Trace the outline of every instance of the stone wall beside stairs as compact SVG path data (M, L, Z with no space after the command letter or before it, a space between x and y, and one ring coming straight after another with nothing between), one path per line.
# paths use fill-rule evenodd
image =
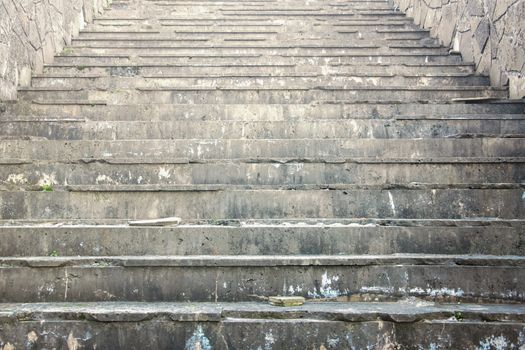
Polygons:
M490 75L492 85L499 86L509 85L511 97L520 98L525 96L525 0L393 0L398 8L409 16L414 18L415 23L423 27L431 30L432 36L439 38L444 45L449 46L460 52L466 61L475 62L479 73Z
M26 86L30 84L31 72L41 72L44 64L52 62L54 55L62 50L65 45L71 43L71 37L77 34L86 22L91 22L95 14L102 12L104 8L108 6L111 0L0 0L0 101L16 99L17 85Z

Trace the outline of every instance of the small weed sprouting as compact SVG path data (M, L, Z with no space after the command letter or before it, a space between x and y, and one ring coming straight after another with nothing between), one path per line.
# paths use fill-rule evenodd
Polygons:
M461 312L458 311L454 313L454 317L456 320L460 322L464 320L464 316L462 312Z
M63 49L62 54L63 55L68 56L66 55L71 55L73 53L73 49L68 47L67 47Z
M53 188L51 184L43 184L41 187L41 191L44 192L53 192Z
M48 255L51 257L58 257L59 255L59 253L55 250L54 250Z

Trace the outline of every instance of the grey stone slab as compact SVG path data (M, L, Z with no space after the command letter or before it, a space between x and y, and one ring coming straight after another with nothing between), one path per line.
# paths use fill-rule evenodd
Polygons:
M31 306L11 304L3 305L2 309L22 316L39 318L34 320L16 321L3 321L2 334L5 343L14 346L28 342L37 346L52 346L67 350L67 344L75 343L89 349L100 345L130 349L152 346L159 349L182 348L187 345L212 346L218 349L261 347L268 343L277 348L303 349L307 347L327 347L342 349L368 347L377 349L394 344L407 348L418 346L464 347L493 339L497 337L498 341L511 342L521 345L519 335L523 327L519 313L521 309L510 305L487 305L482 311L475 305L454 306L425 304L416 302L409 303L389 303L364 305L353 303L337 303L307 304L301 308L286 309L267 306L263 304L199 304L191 306L174 303L105 303L96 305L89 303L79 306L56 304L35 304ZM200 317L202 309L223 317L219 321L204 320L199 322L166 319L161 315L179 315L188 313ZM332 320L344 315L348 316L356 312L362 314L362 320L368 317L383 318L379 320L349 322ZM514 322L482 322L475 318L499 319L498 312L505 313L513 318ZM91 318L107 314L112 322L98 322ZM142 337L129 336L138 330L150 336L147 341ZM475 320L455 320L456 315L467 315ZM405 320L423 318L426 322L401 322ZM253 318L225 317L229 313ZM297 319L297 315L307 315L307 319ZM159 316L144 320L144 315ZM442 335L444 329L448 333L445 340ZM116 312L122 312L124 316L117 317ZM279 319L270 317L278 313ZM127 331L128 336L118 336ZM299 332L305 335L297 336Z
M99 257L93 259L81 258L35 258L20 260L18 266L13 266L15 258L3 259L0 270L2 293L1 302L107 301L248 301L276 295L302 296L311 299L333 299L363 301L396 299L413 296L429 300L487 302L494 301L523 302L523 268L517 266L521 258L472 258L471 262L477 261L477 265L456 265L448 263L453 257L442 260L443 264L437 264L439 257L428 256L428 265L414 265L415 259L408 259L404 265L402 258L389 257L390 263L375 265L330 265L319 259L311 260L316 265L306 265L305 259L290 265L281 265L275 261L269 264L258 264L263 260L260 256L257 265L246 264L248 257L239 257L236 265L230 265L222 262L233 262L231 257L213 257L206 266L200 264L203 260L199 257L194 257L192 265L184 264L189 258L171 258L179 266L165 266L168 258L154 257L141 257L141 264L131 258ZM68 266L66 262L76 260L80 265ZM336 257L330 257L328 261L335 262Z
M99 320L103 317L112 322L128 321L133 322L155 318L162 319L167 316L177 322L218 322L225 318L246 319L291 319L308 318L312 320L363 322L380 320L407 323L419 321L446 321L460 313L467 319L471 321L479 320L509 322L507 321L523 322L525 311L522 305L506 304L443 304L427 302L416 299L408 299L398 302L374 302L366 303L344 302L308 302L301 306L287 307L275 307L262 302L224 303L179 303L161 302L139 303L135 302L73 303L66 303L0 304L0 310L9 315L12 320L20 318L25 321L38 320L43 317L47 320Z
M13 115L18 119L24 114L26 120L32 120L36 117L47 116L54 118L70 118L74 117L87 118L100 121L105 120L138 120L147 116L151 121L160 120L243 120L247 121L266 120L288 120L300 118L321 119L361 118L384 119L401 116L437 118L467 118L472 116L496 119L506 118L502 113L525 114L525 106L522 102L516 103L496 103L489 101L485 103L432 103L424 104L401 102L384 101L380 104L332 102L328 101L315 103L297 104L244 104L234 103L221 105L217 104L201 104L197 105L183 104L158 104L96 105L92 100L91 104L66 105L62 104L29 104L19 103L15 105L10 104L6 105L2 118L6 119Z
M267 74L258 75L254 72L246 74L232 73L206 74L153 77L130 78L126 77L57 77L45 78L41 77L34 79L33 86L40 88L51 87L61 87L68 88L81 87L87 89L99 88L103 89L162 88L172 88L188 86L202 87L241 86L258 88L268 86L285 85L291 88L300 86L307 87L324 86L337 87L396 86L406 85L427 87L436 84L442 84L450 86L481 86L487 83L487 79L483 77L471 76L458 76L436 75L419 76L413 75L408 76L376 75L371 74L366 77L359 75L341 75L335 74L327 75L308 73L293 73L271 76Z
M402 266L406 265L413 266L475 266L498 267L516 267L521 268L525 263L525 257L517 256L463 255L417 254L394 254L392 255L265 255L242 255L230 256L220 255L214 256L198 255L176 256L171 255L163 256L137 256L59 257L52 256L44 257L1 257L0 262L2 268L26 267L33 268L66 267L166 267L264 267L285 266L372 266L395 265Z
M149 102L163 104L196 104L200 103L211 104L229 104L233 103L258 104L299 104L332 101L340 103L353 103L374 102L382 100L412 102L421 101L432 102L453 101L460 102L482 102L487 100L505 98L508 94L507 90L495 89L484 86L410 87L402 86L367 86L363 87L355 86L342 87L320 86L313 87L297 86L286 88L275 86L250 87L234 86L227 86L205 87L199 87L151 88L126 89L118 90L104 89L100 90L92 89L84 90L80 88L71 89L61 88L32 88L19 91L20 98L26 101L32 101L40 103L73 102L80 100L87 104L94 102L103 101L108 105L137 103L144 104Z
M125 225L70 225L58 222L48 224L40 223L25 226L1 226L0 231L0 255L5 257L14 256L49 256L54 253L61 256L150 255L263 255L322 254L329 255L352 254L383 254L406 253L453 254L525 255L521 242L525 234L522 226L503 222L499 225L481 226L475 222L465 227L455 225L451 222L446 225L435 222L433 226L409 226L405 224L392 222L387 226L383 223L360 223L330 222L312 220L311 224L291 223L285 225L260 223L245 225L233 222L213 223L200 225L159 228L149 227L132 228Z
M2 166L0 170L0 185L2 189L24 190L41 190L42 184L47 183L56 189L85 185L113 186L116 191L121 186L140 186L146 190L149 184L151 191L155 186L175 189L179 186L191 189L191 185L206 185L226 188L228 184L238 189L252 186L263 188L272 186L282 188L330 188L357 187L374 189L423 189L466 188L470 186L480 188L486 183L486 189L505 188L497 184L512 184L516 188L523 180L525 162L524 158L478 159L471 158L421 159L392 159L383 161L371 159L284 159L249 159L234 161L210 161L199 163L191 163L186 159L160 159L136 158L105 161L102 159L72 164L65 162L28 161L2 160Z
M84 140L73 141L47 140L22 141L18 140L0 140L0 155L4 158L12 158L61 161L72 161L106 159L144 158L157 159L186 159L190 161L245 159L289 158L294 159L308 158L329 159L373 158L380 159L415 158L439 158L442 154L451 157L521 157L525 139L520 137L512 138L495 138L397 139L373 139L369 138L355 139L299 139L295 138L273 139L271 143L264 139L217 139L131 140L100 141Z
M50 119L32 122L24 120L9 122L0 122L0 138L5 139L26 138L56 140L112 140L193 138L210 139L216 138L227 139L231 138L235 139L246 138L252 139L318 138L439 138L447 137L454 138L504 137L525 135L525 117L520 120L510 120L492 121L480 119L428 120L369 120L355 119L312 121L307 119L286 122L278 121L243 122L225 121L186 121L158 122L146 121L124 122L98 122L74 120L64 121Z

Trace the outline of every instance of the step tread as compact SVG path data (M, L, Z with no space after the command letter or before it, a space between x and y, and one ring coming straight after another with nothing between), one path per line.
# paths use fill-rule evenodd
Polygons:
M168 227L142 227L145 228L158 230L195 229L217 229L268 228L280 228L284 229L303 228L321 228L325 229L354 228L368 228L372 229L378 227L386 228L419 227L447 227L451 228L464 227L520 227L525 225L525 219L481 218L448 219L401 219L391 218L387 219L375 218L361 219L357 218L339 219L315 218L293 219L264 219L256 220L252 219L244 220L229 219L225 220L183 220L180 225ZM36 229L45 231L51 228L66 229L82 229L87 228L96 230L103 229L140 229L136 227L130 227L127 220L112 219L98 220L27 220L0 220L0 228L5 229Z
M194 184L188 185L154 184L107 185L78 185L56 186L52 190L57 191L84 192L168 192L189 191L193 192L198 191L214 191L273 190L374 190L417 190L434 189L444 190L467 189L525 189L525 182L519 183L486 183L394 183L374 185L366 184L330 183L302 184L255 185L250 184L246 185L230 184L225 183L221 184ZM0 184L0 192L4 190Z
M261 302L212 303L205 302L93 302L69 303L65 302L45 303L0 303L0 316L5 322L20 320L24 321L45 319L50 320L118 322L134 322L166 318L173 321L184 322L218 322L222 320L234 319L255 320L260 319L269 320L273 319L288 320L305 319L309 320L359 322L375 321L379 320L399 322L440 321L459 322L454 317L461 317L464 321L497 322L525 322L525 305L515 304L441 304L412 299L398 302L306 302L303 306L286 307L274 306Z
M101 268L110 267L179 267L183 266L190 267L230 267L293 266L384 266L388 265L433 266L469 266L512 267L521 268L525 267L525 256L477 255L403 254L379 255L229 255L206 255L162 256L158 255L150 256L83 256L79 257L63 256L0 257L0 269L23 267L34 268L51 267L97 267Z
M288 87L276 86L245 87L241 86L218 86L214 87L200 86L162 87L148 87L126 88L118 90L119 93L130 91L145 92L168 91L282 91L286 92L293 91L350 91L354 90L377 91L389 91L393 90L404 91L472 91L499 92L506 92L508 88L503 88L488 86L424 86L400 86L396 85L382 86L362 86L349 84L338 86L316 86L308 87L292 86ZM68 92L91 91L104 91L113 92L104 88L99 89L78 87L74 88L54 87L19 87L19 92ZM452 101L483 101L489 99L497 99L497 97L485 97L457 98Z
M233 164L237 163L278 164L308 163L335 164L353 163L358 164L493 164L516 163L525 163L525 157L456 157L444 156L440 157L425 158L421 157L396 157L388 158L364 157L322 157L318 158L310 157L302 157L298 158L288 157L264 157L242 158L208 158L200 160L185 158L175 158L169 157L157 158L153 157L143 158L139 157L127 158L118 157L108 158L102 158L98 157L61 160L59 159L53 160L53 164L88 164L92 163L113 164L207 164L228 163ZM0 164L4 165L33 164L47 164L48 161L39 159L15 158L0 158Z

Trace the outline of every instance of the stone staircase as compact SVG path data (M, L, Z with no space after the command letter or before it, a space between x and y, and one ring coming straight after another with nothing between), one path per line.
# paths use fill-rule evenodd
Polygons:
M82 32L28 87L19 90L19 102L3 105L0 120L0 349L321 349L525 349L525 196L525 103L505 99L508 91L490 87L487 77L476 75L474 66L443 47L386 1L370 0L126 0L121 0ZM274 295L307 297L304 307L271 307L265 299Z

